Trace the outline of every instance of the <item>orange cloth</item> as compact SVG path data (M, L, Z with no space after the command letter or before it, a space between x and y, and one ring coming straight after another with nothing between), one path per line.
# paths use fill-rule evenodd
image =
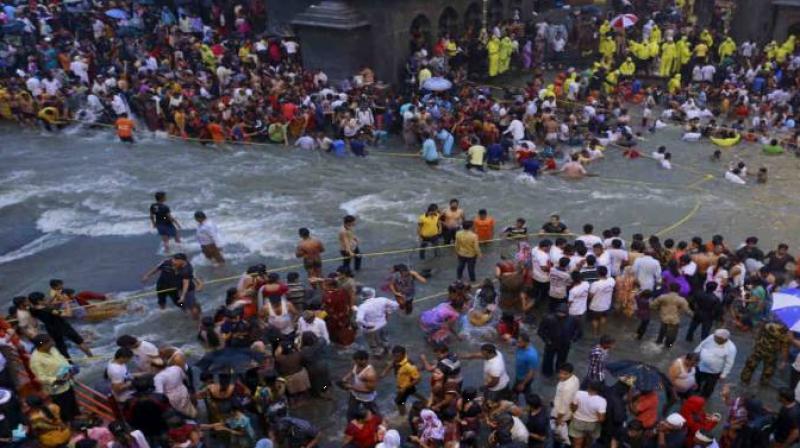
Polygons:
M474 221L474 228L480 242L490 240L493 238L495 222L494 218L488 215L485 219L477 218Z
M117 119L115 125L116 125L117 133L119 137L127 138L132 136L132 134L134 127L134 122L128 118L122 117Z
M221 125L213 122L208 124L207 128L212 137L213 141L216 143L223 143L225 139L223 130Z

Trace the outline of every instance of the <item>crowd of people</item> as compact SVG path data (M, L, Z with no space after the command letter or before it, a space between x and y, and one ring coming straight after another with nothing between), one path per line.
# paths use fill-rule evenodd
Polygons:
M304 400L331 400L334 386L348 392L347 425L337 446L356 447L549 446L706 447L791 446L800 439L800 369L799 354L777 393L778 408L761 402L745 388L761 366L760 385L769 386L779 364L790 361L790 347L800 347L800 339L770 313L772 294L796 283L795 261L784 244L765 254L754 236L735 246L716 234L707 242L697 235L686 242L632 234L629 243L616 226L596 234L591 223L574 233L555 215L530 235L523 217L499 233L486 208L470 219L455 198L442 210L432 203L419 218L420 257L440 256L441 241L453 241L458 261L456 277L442 302L412 317L417 286L427 277L400 263L380 289L360 284L353 276L360 269L356 218L347 215L340 230L338 266L323 266L324 243L302 228L295 256L303 260L307 281L294 271L282 276L263 265L250 266L227 292L224 306L203 315L194 293L201 285L184 253L175 253L144 276L158 275L156 290L162 307L167 299L199 320L198 337L207 355L192 364L181 350L122 334L116 341L118 348L105 369L105 383L112 395L113 422L79 408L78 368L71 356L68 341L91 357L93 353L67 320L79 309L105 296L68 289L60 279L51 280L49 293L35 292L14 299L9 321L2 321L4 365L0 397L5 441L20 446L191 447L219 443L240 447L324 447L318 427L292 412ZM655 342L675 357L666 373L641 374L642 365L627 366L612 362L616 342L605 325L612 314L639 321L634 337L647 338L651 317L661 321ZM406 339L390 341L386 329L391 319L417 319L435 358L411 352ZM493 277L477 283L475 269L482 245L499 238L519 252L496 263ZM361 344L368 350L352 350L352 368L337 381L327 361L332 348ZM171 216L161 191L153 222L167 242L181 231L157 216ZM477 330L485 341L476 353L457 353L451 347ZM670 352L684 320L686 342L692 342L699 328L700 343L689 353ZM480 384L464 380L462 363L481 359L484 373ZM577 371L571 349L584 341L592 344L584 371ZM378 391L389 387L388 375L393 378L396 411L378 403ZM756 341L750 354L739 354L732 330ZM705 402L719 394L730 409L727 415L709 412ZM534 391L536 381L548 382L557 381L552 397ZM737 385L733 368L737 356L748 356ZM199 212L211 235L216 235L215 225ZM513 368L503 357L513 349ZM217 246L205 257L223 256ZM461 281L466 265L469 282Z
M733 246L720 235L683 241L633 234L628 242L616 226L596 234L591 223L572 234L558 215L530 234L523 217L499 233L487 208L469 217L455 198L444 208L432 203L418 219L419 257L438 256L452 243L458 261L445 300L421 312L413 312L417 289L430 275L398 263L384 285L360 285L355 278L363 263L355 216L345 216L338 234L339 266L323 273L324 244L303 227L296 253L306 271L281 275L262 265L251 265L226 295L224 306L205 314L196 295L203 287L185 253L175 253L145 274L143 281L156 276L157 303L164 309L168 299L199 321L198 337L206 352L200 363L189 363L183 351L123 334L104 374L112 398L108 416L87 412L70 343L91 357L91 347L69 321L106 296L66 288L55 278L48 291L14 298L8 321L0 321L0 440L13 446L191 447L221 444L239 447L312 447L326 444L317 425L292 412L304 400L331 400L334 386L347 392L347 425L335 445L360 448L488 446L785 447L800 441L800 359L796 358L776 400L764 404L747 390L732 390L735 358L748 357L738 383L748 386L760 366L760 382L766 386L800 342L771 312L772 294L796 283L787 244L765 254L755 237ZM675 1L658 10L643 2L618 1L613 12L636 12L641 22L623 31L592 11L570 13L561 24L515 17L461 38L445 34L431 44L420 34L413 35L404 84L395 89L377 81L368 67L334 87L323 72L301 66L299 41L265 35L263 2L210 2L210 8L153 6L139 1L44 3L3 4L0 52L0 116L28 126L40 122L52 130L76 122L113 125L121 141L133 143L144 130L205 142L270 142L360 156L395 133L430 165L463 152L468 170L516 165L535 178L544 169L577 179L612 144L634 159L643 134L670 125L685 126L684 141L707 139L722 147L754 140L771 156L799 146L795 115L800 60L793 37L763 46L733 41L718 10L707 28L697 27L691 1ZM648 377L612 362L616 342L607 323L618 316L638 322L634 338L645 340L652 318L660 322L655 339L674 360L666 373ZM416 319L436 359L412 351L406 340L391 341L386 330L392 319ZM149 218L169 254L171 239L180 244L181 226L158 191ZM195 213L202 253L214 264L226 263L215 225L201 210ZM525 88L500 94L475 82L516 70L534 74ZM492 265L495 275L479 281L477 273L486 244L499 238L517 253ZM333 346L348 347L363 339L365 349L352 350L352 369L337 379L326 361ZM457 353L454 347L474 330L489 338L475 353ZM392 376L398 422L376 398ZM563 69L568 54L598 54L586 70ZM462 362L483 361L483 381L473 384L462 376ZM747 166L736 160L724 174L730 182L747 183ZM574 344L592 344L584 372L570 355ZM701 341L690 354L670 352L686 322L684 341ZM448 77L455 86L440 93L424 87L433 77ZM719 393L729 411L712 414L705 402ZM672 156L665 146L651 155L669 170ZM553 395L534 392L536 383L557 380ZM753 338L752 352L738 353L735 338ZM561 70L549 83L541 65ZM641 123L628 111L641 107ZM513 346L513 364L503 356ZM766 168L756 178L766 182Z

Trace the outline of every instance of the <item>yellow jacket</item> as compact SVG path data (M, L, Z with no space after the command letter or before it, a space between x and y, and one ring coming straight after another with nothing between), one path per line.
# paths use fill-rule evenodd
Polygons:
M619 69L619 73L625 76L631 76L635 73L636 67L635 63L629 58L620 65Z
M734 54L737 47L735 42L729 36L720 45L718 49L718 53L721 59L724 59Z
M704 29L701 33L699 37L700 41L704 42L709 48L713 47L714 40L710 32L706 29Z
M678 92L680 90L681 86L681 74L676 74L668 83L668 91L670 94L674 94Z
M455 250L457 255L462 257L473 258L481 255L481 251L478 240L477 234L471 230L460 230L456 233L455 240Z

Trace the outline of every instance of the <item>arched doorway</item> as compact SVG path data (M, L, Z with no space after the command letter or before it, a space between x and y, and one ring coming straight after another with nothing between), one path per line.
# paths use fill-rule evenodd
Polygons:
M465 30L469 36L477 36L482 26L482 12L480 4L476 2L472 2L467 8L464 15L464 26Z
M492 0L488 10L488 26L492 27L504 19L503 3L502 0Z
M416 16L412 22L410 28L410 43L411 51L415 52L423 48L429 48L432 41L431 26L430 20L423 14Z
M453 38L457 37L458 31L458 13L451 7L446 7L440 16L438 24L439 30L440 35L448 34Z

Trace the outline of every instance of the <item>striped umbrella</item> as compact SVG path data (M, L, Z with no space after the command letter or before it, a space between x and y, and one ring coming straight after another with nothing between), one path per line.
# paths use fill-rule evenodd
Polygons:
M773 303L771 312L792 331L795 332L800 331L800 289L796 288L788 288L772 294Z
M622 29L630 27L634 25L638 22L638 17L633 14L621 14L612 19L610 23L612 27Z

